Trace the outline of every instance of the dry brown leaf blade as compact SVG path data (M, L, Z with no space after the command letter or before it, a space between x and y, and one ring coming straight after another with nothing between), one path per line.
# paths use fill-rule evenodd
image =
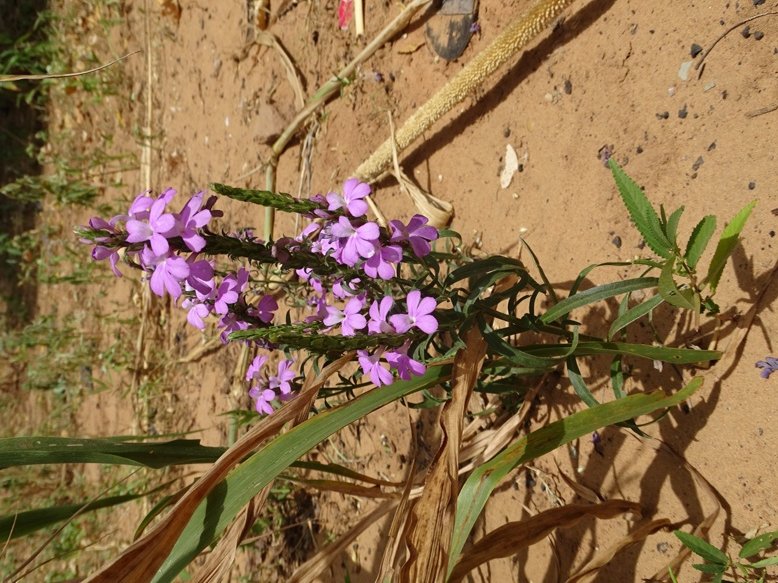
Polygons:
M266 418L228 449L198 481L194 484L172 509L143 537L139 539L108 564L87 579L89 583L139 583L151 580L172 549L198 506L235 466L265 440L277 434L287 422L307 414L312 400L328 378L352 358L352 354L347 354L323 369L319 375L309 377L300 395L271 416Z
M640 514L640 504L626 500L612 499L597 505L585 504L573 504L547 510L525 520L508 523L490 532L464 552L452 572L448 581L452 583L460 581L472 570L484 563L494 559L508 557L541 540L556 528L572 526L585 517L608 519L628 512Z
M485 357L486 344L478 328L473 326L464 335L465 348L458 351L453 364L451 398L444 407L441 417L443 438L426 480L421 497L411 508L405 539L410 556L401 571L401 581L419 583L444 581L448 567L449 549L459 488L458 483L459 452L466 408Z

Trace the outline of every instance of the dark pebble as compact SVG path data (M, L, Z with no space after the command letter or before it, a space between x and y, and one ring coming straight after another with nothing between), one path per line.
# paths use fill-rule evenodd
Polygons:
M749 38L751 35L750 25L746 25L741 31L741 35L745 38Z
M777 233L773 230L772 230L768 232L768 233L771 238L774 238L776 234Z
M641 239L638 244L637 247L638 249L642 250L646 247L646 243L645 241Z
M517 168L518 172L520 173L524 171L524 166L523 164L519 164Z
M570 95L572 92L572 85L571 81L568 79L564 81L563 89L565 94Z
M618 249L620 249L622 245L622 240L620 236L617 235L613 237L611 241L614 246Z
M510 137L511 133L511 129L509 127L505 127L503 131L503 136L506 138Z
M759 6L763 4L764 4L765 0L753 0L753 5L755 6Z
M693 43L691 47L690 53L692 58L694 58L700 54L703 50L701 46L699 44Z
M665 112L657 113L656 115L657 119L669 119L670 115L668 111L663 111Z
M750 181L748 184L748 189L750 190L754 190L756 187L756 182L754 181Z
M678 116L680 119L684 119L687 117L688 113L687 105L685 103L684 105L678 112Z
M638 146L636 149L636 153L639 154L643 153L644 150L642 146Z
M764 33L761 31L755 31L753 35L754 39L758 41L762 40L764 37Z
M701 155L694 163L692 166L692 170L696 172L703 165L704 161L703 157Z
M707 150L710 152L716 149L716 142L714 141L708 146Z

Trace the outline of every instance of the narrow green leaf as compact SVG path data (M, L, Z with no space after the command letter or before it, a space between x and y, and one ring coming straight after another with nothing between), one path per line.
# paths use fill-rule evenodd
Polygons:
M741 210L724 229L713 256L705 280L710 285L711 293L715 293L718 284L727 260L733 251L738 241L739 236L757 201L752 201Z
M146 493L140 494L128 494L101 498L91 502L54 506L26 511L15 514L0 517L0 540L14 539L28 535L38 530L52 526L68 519L80 511L83 513L103 508L114 506L143 497Z
M724 566L729 563L729 559L726 554L703 539L694 535L675 529L674 533L679 540L688 548L693 552L705 560L711 563L715 563Z
M657 294L628 310L615 319L608 332L608 340L612 339L616 334L630 324L648 314L663 302L664 298L659 294Z
M633 291L654 287L658 285L658 278L644 277L601 285L573 295L561 301L552 307L540 318L542 322L547 324L557 320L577 308L615 296Z
M614 357L609 368L609 372L614 395L617 399L624 398L626 395L623 389L625 380L624 377L624 373L622 367L622 357L619 355Z
M766 549L771 547L774 541L778 539L778 530L761 534L749 540L743 545L739 554L739 558L747 558L753 556Z
M716 228L717 218L713 215L708 215L702 219L695 227L688 241L684 257L688 265L691 269L695 268L701 256L708 244Z
M448 377L452 368L448 365L440 367L430 367L425 374L408 381L397 381L390 385L374 389L339 407L322 412L274 439L238 466L228 476L195 511L172 551L154 578L154 582L170 582L201 551L213 542L232 521L237 514L257 493L300 457L340 429L391 402L440 383Z
M723 573L726 569L727 565L723 564L715 563L704 563L700 564L696 564L692 565L693 568L701 572L709 574L719 574Z
M576 393L587 406L593 407L599 404L597 400L593 395L586 384L581 374L575 356L571 356L566 359L568 373L568 377Z
M616 354L636 356L652 360L656 360L678 364L689 364L721 359L722 353L718 351L672 348L633 343L594 341L583 341L578 344L574 353L577 356L585 356L599 354ZM567 355L567 345L531 345L522 347L525 352L533 355L550 357Z
M492 492L515 467L544 455L573 440L598 429L650 413L659 409L675 405L689 398L702 384L702 378L698 377L672 396L666 396L663 391L638 394L587 409L550 424L515 441L490 460L477 467L466 480L458 496L455 523L450 550L448 570L449 575L458 560L465 543Z
M672 213L667 221L665 228L665 233L673 248L677 248L677 231L680 218L684 210L684 206L682 206Z
M755 568L764 568L773 565L778 564L778 556L774 556L757 561L749 564L750 567Z
M643 192L633 180L617 165L611 157L609 164L620 195L635 225L650 248L660 257L669 258L672 253L672 246L663 232L658 216Z
M0 469L13 466L58 463L100 463L141 466L160 468L172 465L198 463L212 463L224 452L225 448L201 446L199 440L178 439L164 442L121 442L110 439L91 439L35 436L4 438L0 439Z
M677 307L693 311L695 307L692 297L694 294L693 290L687 288L683 290L679 289L674 280L673 271L675 256L667 261L660 274L658 290L662 299Z

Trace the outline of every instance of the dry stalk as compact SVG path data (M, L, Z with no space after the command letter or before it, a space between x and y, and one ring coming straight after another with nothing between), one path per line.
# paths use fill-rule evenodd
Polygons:
M481 86L486 79L555 20L564 8L571 4L573 0L541 0L533 9L513 22L487 47L412 115L398 131L395 137L398 150L402 151L445 114ZM368 182L374 181L389 165L392 159L392 141L390 137L355 171L356 176Z

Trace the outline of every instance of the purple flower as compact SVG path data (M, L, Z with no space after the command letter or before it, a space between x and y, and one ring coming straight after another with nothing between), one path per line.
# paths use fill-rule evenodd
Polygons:
M286 359L278 363L277 375L269 378L269 386L273 389L279 389L282 395L289 394L292 390L291 381L295 378L296 374L295 371L289 368L294 364L294 360Z
M382 333L395 333L394 328L387 321L388 315L394 305L394 301L392 297L388 296L384 296L380 301L374 300L369 309L370 320L368 323L368 329L369 333L377 334Z
M207 209L199 210L202 205L203 193L201 192L191 197L187 202L177 217L178 221L178 229L184 242L191 251L195 252L199 252L205 247L206 243L205 239L198 233L198 229L205 227L212 218L212 212Z
M214 304L214 309L217 314L224 315L229 311L229 305L237 303L248 279L248 273L246 269L240 268L236 274L230 274L224 277L216 292L216 296Z
M352 336L356 334L356 330L360 330L365 328L367 324L365 317L360 312L364 306L363 300L358 297L353 297L347 303L343 311L335 307L331 306L326 306L327 315L322 322L327 326L331 327L340 323L343 336Z
M429 254L431 250L430 242L437 239L439 235L438 231L435 227L427 225L428 221L426 217L417 214L412 217L407 226L398 220L392 220L389 225L392 232L390 242L398 242L407 241L410 245L414 253L418 257L423 257Z
M229 341L229 334L233 332L248 329L249 323L242 320L234 313L228 313L219 318L218 326L223 329L219 336L223 344L227 344Z
M254 385L249 391L249 395L255 402L255 408L258 413L270 415L275 411L271 403L276 399L276 393L272 389L266 388L266 385Z
M139 194L134 200L129 209L129 217L138 220L147 220L149 217L149 210L154 201L153 197L147 196L150 191L146 191L146 192Z
M371 190L369 185L361 182L355 178L350 178L344 183L342 195L332 192L327 194L326 199L328 203L328 210L333 211L344 208L354 217L360 217L365 215L368 209L368 205L363 199L370 194Z
M185 308L189 308L187 315L187 320L189 324L201 330L205 330L205 324L204 320L210 313L210 308L206 304L197 302L193 300L187 299L181 306Z
M393 377L391 373L381 360L383 354L385 349L382 347L378 347L371 356L366 350L357 350L358 361L364 374L369 376L371 380L377 387L385 385L390 385L393 381Z
M167 253L169 249L167 238L177 235L178 231L175 217L170 213L163 212L167 203L164 194L154 201L150 208L148 222L135 219L127 220L126 227L128 233L126 241L130 243L137 243L150 241L151 248L155 255L161 256Z
M413 327L417 328L428 334L431 334L437 331L438 325L436 318L432 315L437 305L435 299L431 297L426 297L422 298L420 290L412 290L408 295L406 300L407 304L407 314L399 314L391 316L389 320L399 334L403 334Z
M352 225L348 218L341 216L337 223L333 224L331 228L332 234L339 239L340 244L339 257L339 261L344 264L349 266L353 266L359 261L360 257L365 258L370 258L375 252L375 246L373 242L378 239L380 233L378 225L372 222L368 222L356 228Z
M98 261L108 259L112 270L116 277L122 277L122 273L118 270L117 265L119 259L119 255L116 249L105 247L106 246L96 245L92 251L92 258Z
M367 275L374 279L378 277L384 280L391 280L396 274L396 269L395 264L400 263L402 259L402 249L398 246L394 245L382 246L376 243L374 256L368 258L363 267L363 269Z
M347 297L351 297L359 293L357 287L361 280L359 278L355 278L346 283L339 279L332 285L332 292L334 296L340 299L346 299Z
M420 376L427 370L424 364L411 358L407 354L410 342L406 341L401 347L386 352L385 358L393 368L397 370L399 378L403 380L409 380L414 376Z
M163 298L166 291L176 300L182 293L182 285L189 275L190 267L186 260L171 253L167 253L161 256L155 255L151 249L144 247L141 256L142 263L147 270L153 270L150 280L150 286L153 292Z
M201 300L208 298L212 295L215 289L214 270L212 263L207 260L195 260L196 255L192 254L187 261L189 264L190 272L186 282L196 293L198 298Z
M268 359L267 356L261 355L257 355L252 361L247 370L246 376L246 380L249 381L259 378L259 373L266 363Z
M257 318L267 325L273 321L274 313L278 308L278 304L274 297L270 295L264 295L256 307L249 310L250 315Z
M769 356L768 356L763 360L755 362L755 367L763 369L760 374L761 378L768 379L773 372L778 372L778 358Z

